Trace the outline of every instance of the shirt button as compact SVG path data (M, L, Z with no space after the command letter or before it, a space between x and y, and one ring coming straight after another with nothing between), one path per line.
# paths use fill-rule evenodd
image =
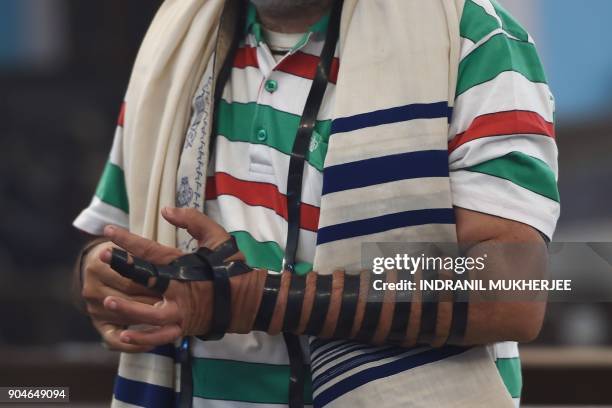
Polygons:
M256 137L258 141L263 142L267 140L268 135L266 130L262 128L257 132Z
M265 89L270 93L274 93L278 88L278 82L274 80L267 80L265 84Z

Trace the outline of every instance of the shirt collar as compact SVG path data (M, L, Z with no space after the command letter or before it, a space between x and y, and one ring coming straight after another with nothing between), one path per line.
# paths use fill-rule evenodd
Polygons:
M258 44L264 40L262 26L258 19L256 9L253 3L249 1L246 19L246 32L254 35L255 38ZM312 25L309 28L302 39L298 42L294 48L298 48L305 44L312 34L317 34L326 33L328 26L330 17L329 13L327 13Z

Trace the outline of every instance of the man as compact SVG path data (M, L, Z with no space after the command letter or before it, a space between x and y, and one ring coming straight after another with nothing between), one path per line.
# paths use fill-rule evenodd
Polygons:
M244 18L221 1L190 1L179 5L167 0L154 22L137 61L108 164L90 207L74 222L78 228L111 241L89 245L82 260L83 294L94 325L110 348L136 354L123 356L116 384L114 404L157 406L187 385L174 389L174 347L154 348L187 336L206 335L221 313L213 307L214 289L211 283L171 283L161 302L158 294L124 278L108 266L115 245L160 266L200 247L217 249L233 235L241 252L226 261L243 261L254 270L231 278L231 312L225 337L215 342L191 338L190 352L192 381L194 406L240 406L297 405L288 380L294 373L290 333L318 336L310 344L312 384L308 375L300 386L305 404L348 406L503 406L520 398L520 365L515 341L530 341L538 334L545 307L540 303L469 303L461 338L452 336L461 308L439 302L434 309L416 301L408 310L389 293L378 307L367 301L368 273L355 280L339 270L356 271L361 242L454 242L470 244L474 253L484 245L511 242L541 244L552 237L559 211L552 97L530 36L494 0L345 2L344 6L329 0L226 2L245 9ZM300 155L296 150L317 92L320 106ZM324 313L311 325L324 297L328 299ZM318 292L326 278L330 293ZM542 251L532 261L537 265L545 258ZM147 324L147 328L124 329L132 324ZM264 306L271 292L276 293L267 310ZM269 272L287 271L276 280ZM340 29L338 45L333 34ZM487 347L456 347L497 344Z

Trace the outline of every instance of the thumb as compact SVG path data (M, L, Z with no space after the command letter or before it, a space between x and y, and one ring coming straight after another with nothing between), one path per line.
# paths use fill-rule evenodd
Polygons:
M186 230L194 239L198 240L201 244L211 240L217 240L222 234L225 239L229 238L229 234L219 225L211 219L199 211L193 208L175 208L167 207L162 210L162 216L169 222L175 226Z

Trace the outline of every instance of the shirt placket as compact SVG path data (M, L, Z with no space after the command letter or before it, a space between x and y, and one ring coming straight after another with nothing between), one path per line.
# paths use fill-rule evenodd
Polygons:
M267 44L263 41L257 42L255 39L258 65L262 78L258 88L256 106L254 112L252 131L251 162L257 162L259 169L266 156L264 145L268 145L268 140L272 134L278 127L276 123L270 123L269 117L263 114L264 106L267 105L262 102L264 98L268 100L268 104L279 86L281 86L277 69L288 59L293 57L295 53L304 47L309 41L313 33L309 31L290 52L277 62ZM273 163L269 163L271 167Z

